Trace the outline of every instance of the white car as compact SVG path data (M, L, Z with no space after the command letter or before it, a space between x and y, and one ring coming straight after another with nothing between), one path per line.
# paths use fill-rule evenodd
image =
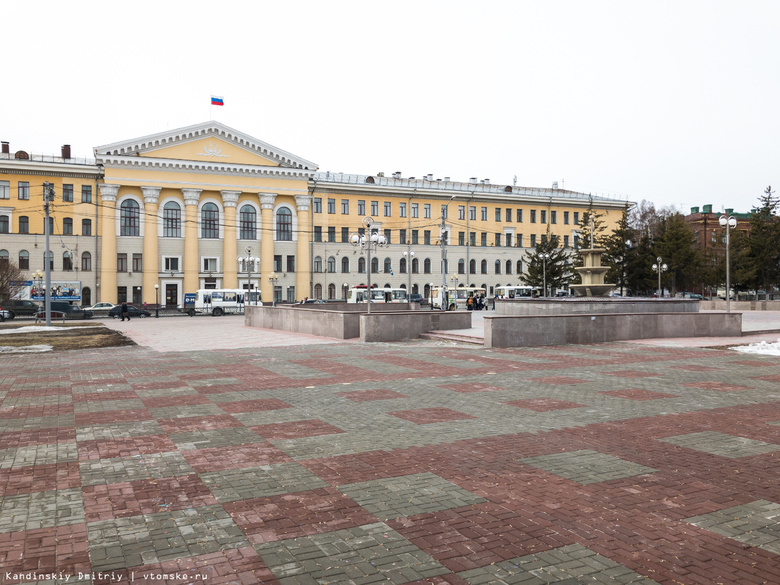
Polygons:
M96 304L89 307L84 307L85 310L103 310L107 311L116 306L115 304L107 302L102 302Z
M0 322L12 319L12 314L8 311L1 308L0 309Z

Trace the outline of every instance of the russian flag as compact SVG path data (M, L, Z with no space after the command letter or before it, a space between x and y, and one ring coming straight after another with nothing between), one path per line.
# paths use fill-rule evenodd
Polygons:
M217 96L211 96L211 105L223 106L224 102L223 97Z

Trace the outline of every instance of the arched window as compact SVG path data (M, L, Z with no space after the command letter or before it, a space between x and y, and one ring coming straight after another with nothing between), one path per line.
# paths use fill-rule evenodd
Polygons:
M475 259L471 259L469 265L469 273L472 274L476 274L476 261Z
M424 261L424 273L426 274L430 274L431 272L431 260L427 257Z
M350 269L350 264L349 259L347 256L343 256L341 262L341 272L344 273L349 273Z
M140 208L138 202L132 199L128 199L122 202L120 209L120 236L140 236Z
M82 287L81 294L82 298L81 302L83 306L87 306L92 305L91 292L90 287Z
M413 284L412 287L412 294L419 294L419 288L417 284Z
M318 256L314 257L313 269L315 273L319 273L323 271L322 268L322 258Z
M280 207L277 212L277 227L276 232L278 241L293 241L292 226L292 213L287 207Z
M412 273L415 274L419 273L419 263L418 259L414 258L413 260L412 258Z
M427 299L430 297L430 286L429 284L425 284L423 291L424 290L423 296Z
M512 262L511 260L507 260L505 270L506 274L512 274Z
M518 260L516 264L516 272L518 275L522 274L523 268L523 264L522 260Z
M484 258L481 262L481 274L487 274L488 272L488 265L487 260L484 260Z
M342 285L342 297L345 301L347 298L347 297L349 290L349 285L344 284L346 285Z
M458 262L458 274L465 274L465 261L461 258Z
M73 235L73 219L69 217L65 217L67 218L63 218L63 235Z
M4 249L0 249L0 264L8 264L9 262L9 255L8 251Z
M389 258L385 258L384 260L384 264L383 269L384 267L384 273L388 274L392 273L391 259Z
M322 297L322 285L317 283L314 287L314 298L317 299L321 299Z
M29 253L25 250L20 250L18 258L18 266L20 270L29 270Z
M256 211L254 207L250 205L243 205L240 210L240 239L245 240L256 240Z
M90 252L83 252L81 256L81 271L91 271L91 256Z
M328 299L332 300L335 299L336 286L332 283L328 285Z
M164 205L163 212L163 237L181 237L181 207L177 202L169 201Z
M358 260L358 272L361 273L365 273L366 271L366 259L362 257L361 256Z
M62 260L62 271L73 271L73 264L70 250L63 253Z
M407 272L407 262L406 258L401 258L399 262L399 273L404 274Z
M0 233L5 234L10 233L10 225L9 216L5 215L0 215Z
M501 262L500 260L496 260L495 263L495 274L501 274Z
M332 257L328 257L327 262L327 272L330 273L335 273L336 271L336 262L335 258L331 256ZM334 297L330 297L328 298L332 298Z
M378 258L374 257L371 262L371 272L374 273L378 273L379 271L379 263Z
M219 239L219 207L214 203L209 202L204 204L201 210L201 222L202 228L201 237L204 239Z

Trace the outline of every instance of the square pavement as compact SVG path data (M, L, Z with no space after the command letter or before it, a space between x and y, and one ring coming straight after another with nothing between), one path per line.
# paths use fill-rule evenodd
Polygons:
M728 350L666 348L624 343L491 350L427 340L389 344L328 343L165 353L141 347L3 356L0 372L0 583L132 583L137 582L294 585L411 584L425 585L744 584L780 582L780 387L780 357L744 357Z

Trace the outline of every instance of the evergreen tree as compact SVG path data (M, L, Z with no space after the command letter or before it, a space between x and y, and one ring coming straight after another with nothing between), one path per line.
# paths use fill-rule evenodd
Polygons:
M606 231L606 226L603 218L605 214L594 209L592 197L589 202L588 209L583 213L580 224L580 243L579 247L584 249L593 248L599 248L604 246L604 240L607 236Z
M649 234L644 232L639 239L638 243L632 247L631 252L627 257L626 262L626 284L633 294L639 296L651 296L657 285L657 277L651 268L652 264L656 261L656 255L653 248L653 244Z
M626 281L626 270L630 255L636 254L636 243L634 239L634 231L630 226L628 220L628 211L626 210L613 231L603 239L603 244L606 251L602 256L602 265L610 267L605 276L605 282L614 284L625 293L627 288Z
M572 280L573 274L568 256L564 249L558 247L558 236L551 236L550 238L537 244L533 252L526 252L527 272L519 278L526 285L543 288L546 274L546 282L548 290L553 294L555 290L565 288ZM549 254L550 258L546 260L546 271L545 262L541 255Z
M701 262L699 250L695 245L695 239L693 231L685 222L682 215L676 214L662 221L658 237L655 242L654 251L669 268L665 278L668 287L672 294L679 290L687 290L693 288L698 279L698 273Z
M753 262L754 275L748 283L751 288L768 290L771 285L777 284L780 279L780 222L775 214L780 201L774 196L774 192L769 185L759 198L760 207L751 213L750 220L749 254Z

